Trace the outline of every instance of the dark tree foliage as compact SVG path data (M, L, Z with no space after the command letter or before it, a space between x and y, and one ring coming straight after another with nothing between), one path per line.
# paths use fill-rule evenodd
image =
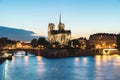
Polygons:
M76 45L80 45L80 44L78 40L73 40L73 45L75 46Z
M76 47L76 44L78 48L80 45L81 45L79 41L76 39L74 40L72 40L68 42L68 44L69 46L73 45L71 46Z
M8 45L7 44L8 39L6 38L1 38L0 41L0 47L4 47Z
M0 38L0 48L5 48L3 47L10 45L8 46L12 45L11 46L17 43L15 42L17 41L11 40L7 39L9 38L4 37L2 38Z
M49 45L49 42L44 38L39 38L38 41L38 45L42 45L47 46Z
M46 38L39 38L38 41L39 46L40 45L44 45L46 40L44 39Z
M38 47L39 45L43 45L47 47L49 44L49 42L44 38L41 38L37 39L33 39L31 42L31 46L34 47Z
M95 47L95 45L91 45L87 44L86 47L86 49L94 49Z
M33 39L31 42L31 46L33 47L37 47L38 45L38 40L37 39Z
M58 42L52 42L54 43L49 43L48 47L51 48L53 48L53 45L55 45L57 49L58 48L60 47L60 43Z
M86 49L94 49L95 47L95 45L90 45L89 40L87 40L86 43Z
M58 47L59 43L60 42L55 42L51 44L56 45L57 45Z
M118 34L117 37L117 49L120 50L120 34Z
M71 45L72 41L69 41L68 44L69 47L71 47Z

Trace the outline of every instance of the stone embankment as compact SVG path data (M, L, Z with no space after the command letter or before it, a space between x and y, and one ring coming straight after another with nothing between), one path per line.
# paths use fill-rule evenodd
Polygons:
M6 60L2 57L3 55L1 52L0 54L0 64L4 62Z
M4 62L6 60L12 60L12 55L7 55L7 57L4 53L0 53L0 64Z
M93 56L100 53L99 52L98 50L88 50L74 49L47 49L42 51L41 52L41 56L49 58L55 58L68 57L81 56Z

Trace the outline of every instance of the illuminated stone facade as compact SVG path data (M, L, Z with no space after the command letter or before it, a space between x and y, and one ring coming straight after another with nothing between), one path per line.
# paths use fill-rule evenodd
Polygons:
M93 46L97 49L112 48L115 48L116 46L117 38L116 34L111 34L103 33L99 33L97 34L91 35L89 40L89 44L91 45L95 45Z
M82 37L79 37L81 38L71 40L71 47L83 49L86 49L87 41L87 39Z
M48 28L48 39L50 43L53 43L58 42L60 46L61 45L68 45L69 40L70 42L71 36L71 30L65 30L65 26L62 22L61 24L61 15L60 18L58 26L58 30L55 30L55 25L53 23L49 23Z
M31 43L25 42L17 42L16 44L16 48L31 48Z

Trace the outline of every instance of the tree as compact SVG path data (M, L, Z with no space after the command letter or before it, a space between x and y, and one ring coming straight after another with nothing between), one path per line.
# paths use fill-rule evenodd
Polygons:
M117 49L120 50L120 34L117 34Z
M38 45L43 45L47 47L49 44L49 42L44 38L39 38L38 41Z
M72 43L71 39L68 43L68 46L71 47Z
M1 38L0 41L0 47L3 48L6 46L7 46L7 42L8 38Z
M13 47L11 46L16 44L16 41L14 40L9 40L8 38L4 37L2 38L0 38L0 48L11 47Z
M31 46L33 47L37 47L38 45L38 40L34 38L31 42Z
M58 47L59 43L60 42L55 42L51 44L56 45L57 45Z
M71 41L67 44L72 45L72 47L76 48L80 47L81 44L80 43L78 39L75 39Z

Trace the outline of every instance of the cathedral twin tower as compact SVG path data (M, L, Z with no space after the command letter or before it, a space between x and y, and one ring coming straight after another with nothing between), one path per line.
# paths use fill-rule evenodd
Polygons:
M49 23L48 28L48 39L50 43L55 43L56 42L60 44L58 45L68 45L68 43L71 39L71 30L65 30L65 26L62 22L61 24L61 15L60 15L58 27L58 30L55 30L55 25L53 23Z

